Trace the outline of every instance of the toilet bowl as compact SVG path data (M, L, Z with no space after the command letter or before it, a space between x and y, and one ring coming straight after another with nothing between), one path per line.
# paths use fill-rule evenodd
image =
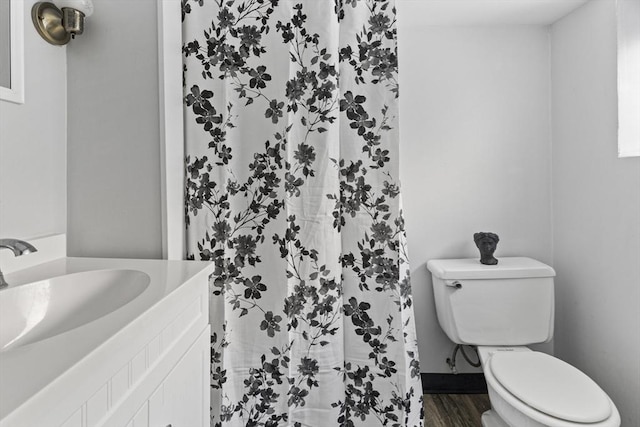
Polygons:
M612 401L602 389L585 374L569 364L545 353L533 351L526 346L552 340L554 325L554 283L555 271L550 267L529 257L500 258L498 265L484 265L475 259L431 260L426 264L432 275L434 296L438 320L443 330L454 343L477 346L487 384L492 409L482 415L483 427L619 427L621 422L619 413Z
M482 427L619 427L621 422L619 412L607 394L593 381L581 371L561 360L547 354L530 350L526 347L479 347L479 352L490 398L493 409L482 415Z

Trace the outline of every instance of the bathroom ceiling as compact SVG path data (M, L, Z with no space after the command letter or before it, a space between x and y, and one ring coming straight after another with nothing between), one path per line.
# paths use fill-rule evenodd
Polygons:
M401 17L405 25L539 25L545 26L551 24L590 0L397 0L397 6ZM403 4L410 5L412 13L406 15L401 13Z

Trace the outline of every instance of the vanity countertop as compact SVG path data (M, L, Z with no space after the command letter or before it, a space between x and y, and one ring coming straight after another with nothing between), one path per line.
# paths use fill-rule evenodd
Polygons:
M0 352L0 422L27 402L56 388L56 382L74 383L73 375L78 375L74 367L83 366L82 372L99 372L104 364L101 360L107 354L109 358L118 359L118 353L123 344L136 340L140 331L154 330L154 324L162 318L170 303L198 283L206 282L214 267L211 262L94 258L62 258L5 275L12 287L60 276L87 271L119 269L137 270L146 273L150 278L150 285L137 297L114 311L84 325L44 340Z

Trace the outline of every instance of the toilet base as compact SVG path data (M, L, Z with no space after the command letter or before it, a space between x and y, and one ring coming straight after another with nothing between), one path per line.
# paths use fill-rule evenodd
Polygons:
M483 427L509 427L497 414L494 410L488 410L482 414L481 420Z

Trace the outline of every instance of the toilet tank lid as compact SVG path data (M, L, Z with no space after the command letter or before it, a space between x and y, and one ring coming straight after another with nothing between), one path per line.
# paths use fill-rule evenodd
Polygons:
M479 259L436 259L428 261L427 267L432 274L441 279L500 279L554 277L555 273L553 268L543 263L531 258L523 257L504 257L498 259L498 265L485 265L480 263Z

